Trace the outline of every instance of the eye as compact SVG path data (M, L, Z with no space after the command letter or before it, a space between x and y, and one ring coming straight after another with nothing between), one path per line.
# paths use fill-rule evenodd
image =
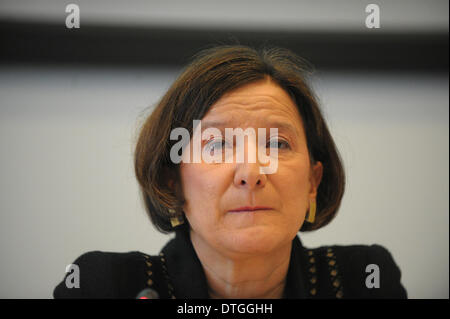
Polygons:
M277 138L273 138L275 139L270 140L267 144L268 147L273 148L273 147L275 148L286 149L290 149L290 146L288 142L284 140Z
M212 155L218 152L223 150L223 149L227 144L228 143L224 140L218 139L220 140L213 140L209 141L205 147L206 151L207 151Z

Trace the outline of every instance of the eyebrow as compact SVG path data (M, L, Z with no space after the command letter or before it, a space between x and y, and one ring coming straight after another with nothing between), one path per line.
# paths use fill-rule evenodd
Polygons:
M289 122L282 121L276 120L274 120L269 122L267 126L270 128L277 128L283 131L290 131L296 135L298 136L299 133L295 126ZM229 123L227 121L219 120L209 120L211 121L206 120L206 121L202 120L201 124L202 128L202 130L212 127L217 128L223 128L230 127ZM255 127L252 128L256 129Z

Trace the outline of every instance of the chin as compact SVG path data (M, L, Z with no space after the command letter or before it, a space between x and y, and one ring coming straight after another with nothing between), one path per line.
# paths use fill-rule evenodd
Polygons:
M227 250L237 253L254 254L264 254L269 253L292 240L287 239L286 232L277 232L272 230L265 230L258 227L253 227L248 229L242 229L231 231L229 235L222 240L224 246L226 246Z

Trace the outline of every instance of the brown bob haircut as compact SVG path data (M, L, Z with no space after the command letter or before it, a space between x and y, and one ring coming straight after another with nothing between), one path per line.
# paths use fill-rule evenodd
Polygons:
M242 45L221 45L206 49L197 54L192 61L170 87L140 128L135 153L135 172L141 191L146 210L154 226L164 234L176 230L171 226L170 219L175 214L168 209L174 209L176 215L183 215L182 208L185 202L181 189L179 164L174 164L170 158L170 148L179 141L170 141L171 130L179 127L186 128L192 134L192 124L194 119L202 119L213 104L226 93L241 86L269 77L289 94L295 102L303 122L311 163L319 161L324 165L322 179L318 189L316 218L314 223L304 223L299 231L309 231L318 229L328 224L337 213L345 188L345 178L343 166L339 154L322 115L316 98L306 82L306 77L312 69L305 61L288 50L280 48L266 48L256 49ZM189 229L188 223L185 219L185 229Z

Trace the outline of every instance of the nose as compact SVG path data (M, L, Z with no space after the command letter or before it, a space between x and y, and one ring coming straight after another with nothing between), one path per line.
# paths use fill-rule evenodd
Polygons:
M266 174L262 173L260 168L261 164L259 161L258 145L256 141L245 137L244 145L240 144L238 145L242 147L237 147L236 154L235 162L234 183L236 187L241 188L247 188L251 190L258 188L262 188L266 185L267 178Z
M234 182L235 186L239 188L249 188L250 190L258 188L262 188L266 185L267 177L265 173L261 173L259 159L256 159L256 163L246 161L243 163L236 163L235 169Z
M259 169L259 165L255 164L250 164L246 163L240 165L237 167L234 179L234 183L236 187L241 188L247 188L251 190L264 187L266 183L267 178L265 174L261 174Z

